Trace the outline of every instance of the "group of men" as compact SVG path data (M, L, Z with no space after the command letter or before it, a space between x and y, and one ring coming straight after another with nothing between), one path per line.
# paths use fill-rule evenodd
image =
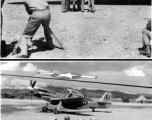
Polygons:
M94 12L95 12L94 0L77 0L72 0L72 4L73 8L72 6L72 11L79 11L84 12L84 6L85 2L87 2L88 1L89 9L88 11L93 13ZM71 0L63 0L61 1L62 5L62 11L63 13L67 12L71 10L70 8L70 4ZM77 10L76 7L76 2L77 4Z

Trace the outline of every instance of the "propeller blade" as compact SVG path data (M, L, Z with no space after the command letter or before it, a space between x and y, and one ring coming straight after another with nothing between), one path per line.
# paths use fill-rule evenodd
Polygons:
M34 81L33 85L32 83L32 88L35 87L36 81Z

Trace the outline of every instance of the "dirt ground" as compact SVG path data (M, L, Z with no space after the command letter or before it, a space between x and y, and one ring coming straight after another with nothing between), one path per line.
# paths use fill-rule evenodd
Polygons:
M42 27L38 30L33 39L33 45L37 47L37 49L29 50L29 58L34 59L32 58L48 59L55 58L71 59L75 58L76 59L147 59L147 57L139 55L138 49L142 46L141 39L142 41L142 36L141 31L145 26L147 22L144 18L150 18L151 12L151 6L133 5L95 5L96 12L94 13L87 12L88 6L89 5L85 5L85 12L81 13L80 11L76 12L72 12L62 13L61 10L61 5L50 2L50 4L52 19L50 25L51 28L63 44L65 51L57 48L53 50L48 50L44 47L45 45L45 41ZM11 4L11 2L20 2L20 0L6 0L6 1L3 7L3 17L4 21L3 26L3 34L2 38L7 42L7 54L11 51L14 45L13 43L19 39L20 35L25 27L27 23L29 17L25 10L23 4ZM54 43L58 46L55 40Z
M115 106L115 104L111 107L113 108L105 109L96 109L96 112L92 112L91 109L73 110L65 110L63 111L59 114L54 114L51 112L43 113L41 110L41 109L44 105L44 101L38 100L32 100L32 104L30 100L24 100L6 99L2 99L1 104L1 120L55 120L52 118L56 117L57 119L58 120L64 120L65 115L70 117L70 120L77 120L80 118L83 120L89 120L91 119L96 120L100 119L98 120L151 120L152 116L151 111L152 113L152 106L150 103L148 107L148 105L141 104L140 103L138 107L135 105L128 103L124 105L123 104L125 103L117 103ZM118 105L118 104L119 104L119 108Z

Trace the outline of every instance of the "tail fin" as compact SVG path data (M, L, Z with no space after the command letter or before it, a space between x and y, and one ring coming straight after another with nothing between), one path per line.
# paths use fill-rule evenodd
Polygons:
M109 92L105 92L105 93L99 101L100 102L107 103L111 103L112 94Z

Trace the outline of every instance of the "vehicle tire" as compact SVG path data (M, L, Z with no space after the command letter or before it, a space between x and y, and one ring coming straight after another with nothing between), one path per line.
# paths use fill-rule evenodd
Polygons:
M54 114L59 114L59 112L56 107L53 111Z
M48 109L45 105L42 109L43 112L47 112L48 110Z

